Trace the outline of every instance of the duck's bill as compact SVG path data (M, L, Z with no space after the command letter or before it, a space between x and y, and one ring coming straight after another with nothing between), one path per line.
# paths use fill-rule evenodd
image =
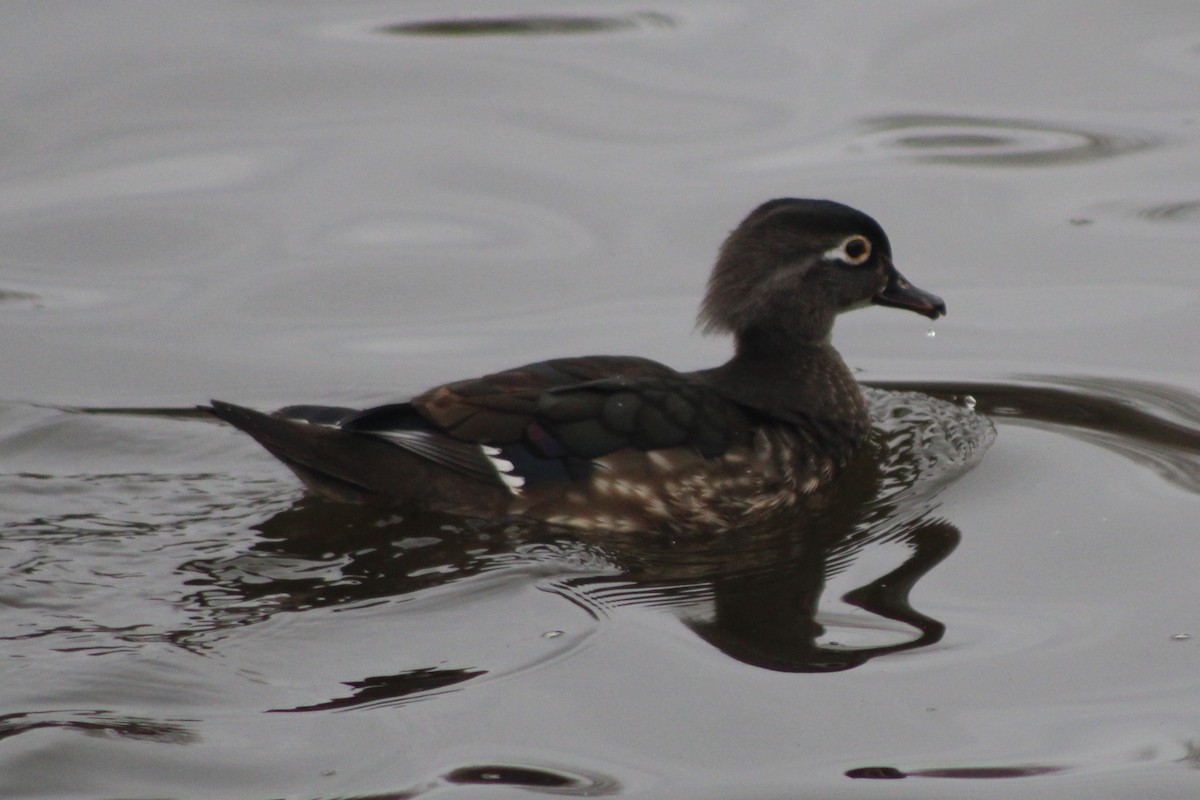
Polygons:
M934 319L946 314L946 305L942 299L911 284L893 266L889 265L887 283L884 289L874 296L873 302L878 305L907 309Z

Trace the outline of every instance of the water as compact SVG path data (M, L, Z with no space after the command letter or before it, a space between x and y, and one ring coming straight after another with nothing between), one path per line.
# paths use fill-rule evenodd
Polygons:
M1200 44L1191 3L1009 5L1005 3L548 5L525 17L520 8L472 3L216 3L176 8L97 2L66 7L11 3L0 14L0 375L0 793L7 797L465 797L575 795L648 797L1195 797L1200 780L1196 565L1200 562L1200 280L1196 274ZM306 501L288 473L247 439L191 410L212 396L263 407L299 402L370 404L506 365L595 352L640 354L690 369L722 361L729 344L693 333L692 320L717 243L754 204L781 195L832 197L864 209L885 225L902 272L949 303L933 337L922 317L874 308L841 319L834 342L873 390L878 429L867 457L809 531L767 530L710 542L598 541L552 531L374 514Z

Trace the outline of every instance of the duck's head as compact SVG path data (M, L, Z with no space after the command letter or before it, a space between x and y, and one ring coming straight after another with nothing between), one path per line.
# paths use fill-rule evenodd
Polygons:
M782 344L827 340L837 313L873 304L908 309L935 319L947 312L943 300L910 284L894 267L889 240L880 225L865 213L834 201L785 198L770 201L756 208L725 240L708 284L708 291L700 312L700 322L706 332L731 332L741 341L765 336Z

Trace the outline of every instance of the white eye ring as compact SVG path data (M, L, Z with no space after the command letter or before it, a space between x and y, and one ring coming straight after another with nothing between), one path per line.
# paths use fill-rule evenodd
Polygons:
M827 260L837 260L852 265L861 265L870 258L872 251L871 243L866 237L859 235L852 235L844 240L837 246L825 252L822 257Z

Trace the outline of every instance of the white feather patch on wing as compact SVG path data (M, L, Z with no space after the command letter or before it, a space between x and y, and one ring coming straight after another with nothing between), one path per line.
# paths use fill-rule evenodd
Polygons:
M500 449L492 446L480 445L481 449L485 457L487 457L494 468L497 475L515 497L519 495L525 483L525 478L514 473L515 467L512 462L501 457Z
M500 457L500 449L491 446L453 440L441 434L420 430L387 430L364 432L387 441L418 456L445 467L478 479L500 482L511 494L517 495L524 484L524 478L518 475L511 474L515 468L512 462Z

